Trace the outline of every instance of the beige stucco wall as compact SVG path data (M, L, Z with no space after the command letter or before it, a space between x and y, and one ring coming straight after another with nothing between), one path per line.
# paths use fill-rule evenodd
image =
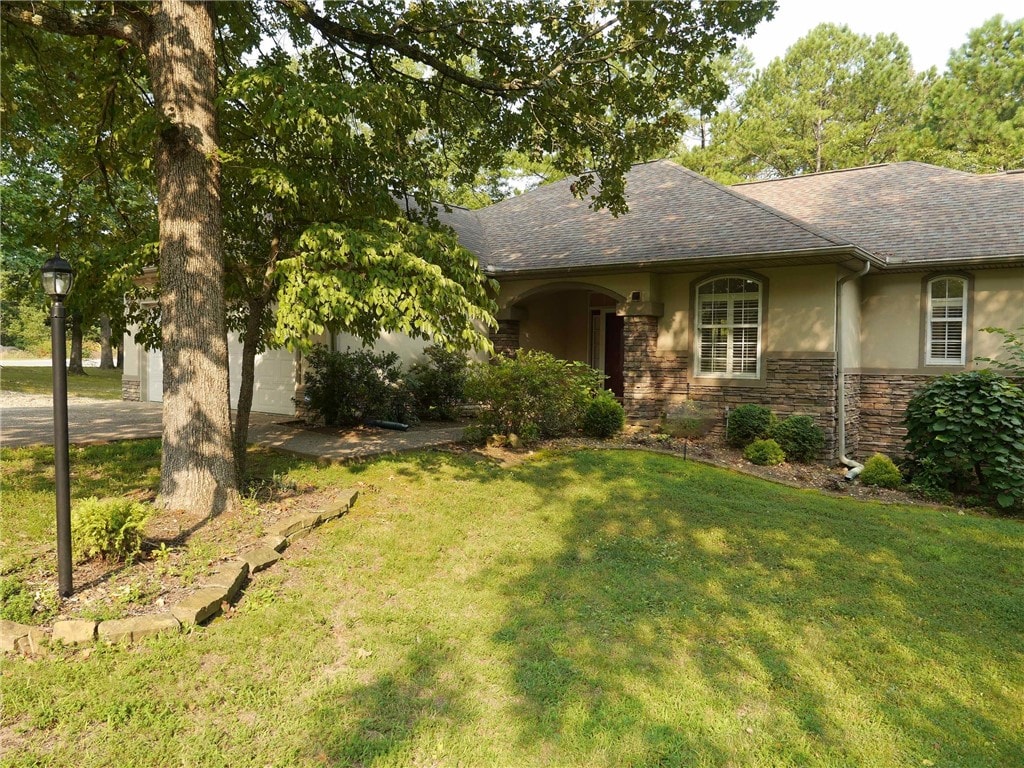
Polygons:
M138 332L138 326L131 326L125 333L122 344L123 376L136 377L140 377L140 365L142 349L140 345L135 341L134 334Z
M520 342L524 348L542 350L562 359L588 361L588 355L590 293L583 290L576 290L542 294L525 300L518 305L526 314L520 325Z
M743 274L762 278L767 281L762 346L767 353L787 354L802 353L831 353L834 345L835 289L838 269L832 265L769 269L755 271L668 275L661 277L659 294L666 310L659 326L658 348L663 350L689 351L692 283L720 274Z
M864 278L862 298L861 367L868 371L881 370L933 372L943 369L922 364L922 346L924 342L924 299L923 286L926 280L941 274L937 272L921 273L870 275ZM1024 268L1011 268L949 273L969 276L972 286L968 309L969 325L967 357L996 356L1000 350L1000 338L982 331L983 327L998 326L1011 329L1024 325Z
M842 285L841 316L840 321L842 331L841 336L841 364L845 370L857 369L861 367L861 354L860 331L863 321L861 308L862 289L861 278L852 277Z
M542 294L563 289L609 291L627 299L633 291L640 291L644 295L643 300L660 300L657 295L657 276L649 273L634 273L588 276L581 278L571 276L553 279L513 280L502 282L498 302L500 307L504 308L521 304L521 297L536 291Z
M1002 270L976 271L974 282L974 317L973 354L977 356L998 358L1003 352L1001 345L1002 337L980 331L986 327L1000 327L1010 330L1018 329L1024 326L1024 268Z

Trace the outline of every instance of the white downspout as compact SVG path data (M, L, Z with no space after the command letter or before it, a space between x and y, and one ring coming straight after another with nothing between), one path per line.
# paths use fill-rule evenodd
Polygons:
M837 428L838 448L840 456L839 461L850 469L843 477L850 482L854 479L863 471L863 465L851 459L846 456L846 431L845 427L846 413L846 396L845 377L846 363L843 352L844 344L843 329L842 297L844 284L851 279L859 279L868 273L870 269L870 262L865 260L863 268L859 272L841 277L837 280L836 299L835 342L837 361L837 413L838 419Z

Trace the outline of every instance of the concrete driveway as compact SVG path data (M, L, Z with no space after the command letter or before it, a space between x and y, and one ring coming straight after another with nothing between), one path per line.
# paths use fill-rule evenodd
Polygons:
M116 440L155 437L162 435L162 404L71 397L68 404L69 438L72 444L102 443ZM53 444L53 412L51 396L9 392L1 392L0 397L0 445L7 447L19 447L42 444ZM253 413L251 421L253 426L262 425L285 417Z
M463 429L461 424L422 424L407 432L362 428L336 432L303 429L287 416L253 412L250 419L249 442L296 455L336 461L385 453L415 450L456 442L460 439ZM71 444L93 444L133 438L161 437L162 432L162 404L83 398L69 398L69 438ZM8 448L53 443L53 414L50 396L0 391L0 445Z

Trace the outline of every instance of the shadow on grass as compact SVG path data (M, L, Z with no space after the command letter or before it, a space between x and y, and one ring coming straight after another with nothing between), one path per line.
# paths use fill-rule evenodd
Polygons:
M849 504L648 453L583 453L520 466L516 473L537 492L538 504L570 501L571 511L558 554L533 562L529 572L506 587L512 607L495 639L510 649L524 744L594 739L620 749L620 762L642 764L723 764L767 753L798 763L891 756L893 763L927 760L964 765L1024 765L1024 736L1012 725L1017 701L1007 693L1024 682L1019 646L1024 618L1024 531L1008 520L1001 542L987 521L908 509ZM997 669L1012 679L992 678Z
M432 729L466 721L468 717L460 690L452 681L459 679L452 671L455 661L439 640L428 635L389 672L341 694L329 685L317 698L314 704L308 756L316 762L334 765L374 765L379 759L392 764L403 762L401 757L411 750L413 741Z

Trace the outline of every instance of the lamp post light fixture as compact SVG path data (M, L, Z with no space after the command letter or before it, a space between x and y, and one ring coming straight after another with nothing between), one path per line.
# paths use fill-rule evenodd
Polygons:
M69 447L66 351L66 320L64 300L71 290L74 280L74 271L69 263L59 255L59 246L54 256L46 261L41 268L42 283L44 290L51 300L51 330L54 430L54 450L57 538L58 578L59 594L63 597L71 596L73 590L72 573L70 503Z

